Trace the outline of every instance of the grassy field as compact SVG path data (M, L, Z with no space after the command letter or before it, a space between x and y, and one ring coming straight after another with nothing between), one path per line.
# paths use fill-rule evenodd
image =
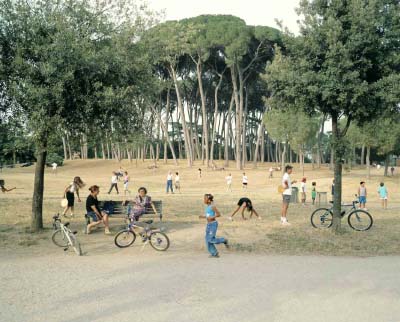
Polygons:
M280 203L281 197L277 192L277 187L280 183L280 173L274 173L274 179L268 179L268 169L271 164L262 164L255 170L250 167L244 170L249 178L249 186L247 192L241 189L241 171L231 168L220 171L213 171L197 163L190 170L184 161L176 168L170 160L168 164L160 162L157 170L148 169L151 161L137 164L124 161L121 166L128 171L131 177L131 189L133 197L139 186L146 186L152 199L164 201L164 221L162 225L166 227L172 243L170 252L206 252L203 240L204 222L197 218L203 211L202 197L204 193L214 193L216 204L224 216L220 220L219 234L229 238L233 246L231 251L242 252L301 255L305 254L371 256L400 254L400 201L399 176L383 178L383 169L371 171L371 178L366 180L366 169L357 169L344 173L344 199L347 203L352 200L360 180L365 180L369 189L368 208L374 219L374 225L369 232L355 232L348 227L347 220L343 220L344 233L337 237L329 231L320 231L311 227L309 217L314 208L309 199L306 208L296 203L290 206L288 217L292 225L287 227L280 227ZM75 218L70 220L73 227L79 230L79 238L88 255L99 253L120 251L113 245L113 237L105 236L100 228L91 235L81 234L84 224L84 204L90 185L96 184L101 187L100 200L122 200L123 196L113 192L110 198L107 194L111 172L119 168L119 164L113 161L94 160L84 161L68 161L64 166L59 168L57 176L53 174L50 168L46 169L45 186L44 221L47 228L42 234L31 234L28 229L30 218L34 168L25 168L5 169L0 175L6 182L7 187L16 186L18 189L6 194L0 194L0 247L11 252L17 249L32 252L56 251L50 240L51 215L62 211L60 204L64 188L77 175L82 177L87 186L81 191L82 203L76 203ZM235 221L231 222L226 218L234 209L238 199L243 196L251 198L255 207L263 219L242 221L238 213ZM311 191L311 181L317 181L317 191L329 191L332 180L332 173L327 167L317 170L312 170L310 165L304 170L308 181L308 191ZM181 194L165 194L166 174L170 171L179 171L181 178ZM389 189L389 210L382 210L376 190L382 179ZM225 176L230 172L233 176L233 193L226 191ZM111 220L111 230L116 233L123 225L122 220L116 218ZM296 164L292 178L300 180L304 176ZM199 181L197 171L200 166L203 170L203 178Z

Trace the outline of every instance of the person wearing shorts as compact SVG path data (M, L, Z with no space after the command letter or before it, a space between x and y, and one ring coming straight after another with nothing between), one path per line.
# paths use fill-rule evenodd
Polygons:
M388 191L384 183L382 181L378 189L378 193L381 200L382 206L383 209L387 209L388 193Z
M292 192L292 184L297 182L295 181L291 181L290 175L293 171L293 167L289 165L288 164L285 168L285 174L283 175L282 182L283 191L282 196L282 201L281 220L281 224L284 225L289 225L289 223L287 219L287 211L290 203Z
M73 217L74 215L74 210L75 194L76 194L78 198L78 202L82 202L81 201L79 194L79 189L84 187L85 184L79 176L76 176L70 184L65 188L64 193L64 198L66 198L68 202L67 206L64 210L63 212L63 216L66 217L66 214L69 209L70 211L70 216Z
M100 191L98 186L94 185L89 188L90 194L87 198L86 203L86 207L87 215L92 219L91 223L87 225L86 230L86 234L90 234L93 227L97 226L103 222L105 226L105 234L110 235L109 227L108 214L100 209L99 204L97 197Z
M230 217L228 217L229 220L233 220L233 216L241 209L242 209L241 213L243 221L244 220L248 219L246 217L245 219L244 212L246 210L250 212L250 220L253 214L259 219L261 219L261 218L254 208L250 199L245 197L241 197L243 198L240 198L237 205L238 207L233 213Z
M367 194L367 188L365 186L365 182L361 181L360 184L360 186L358 190L359 201L360 203L360 208L366 210Z

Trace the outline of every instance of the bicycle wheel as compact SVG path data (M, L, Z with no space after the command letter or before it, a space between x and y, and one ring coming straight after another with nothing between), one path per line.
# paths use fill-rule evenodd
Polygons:
M52 235L52 240L54 244L60 247L66 247L70 244L69 243L68 239L63 230L59 229L55 231L54 231Z
M319 208L314 211L311 216L311 223L314 228L329 228L332 226L333 214L331 210L326 208Z
M118 232L114 240L116 246L120 248L124 248L128 247L132 245L136 239L136 234L131 230L124 230L119 232Z
M349 214L348 219L348 223L351 228L357 231L364 231L368 230L372 227L373 223L373 219L371 215L366 211L359 209L355 210Z
M81 256L82 254L81 246L75 235L71 232L70 231L69 235L71 242L71 246L72 246L74 250L77 255Z
M160 251L165 251L169 248L170 242L168 237L166 234L159 232L153 232L150 237L150 244L155 250Z

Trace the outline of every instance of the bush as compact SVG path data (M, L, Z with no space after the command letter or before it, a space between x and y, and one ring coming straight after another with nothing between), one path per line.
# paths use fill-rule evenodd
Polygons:
M47 157L47 165L51 166L51 164L55 162L58 166L62 166L64 161L63 157L62 157L56 153L49 153Z

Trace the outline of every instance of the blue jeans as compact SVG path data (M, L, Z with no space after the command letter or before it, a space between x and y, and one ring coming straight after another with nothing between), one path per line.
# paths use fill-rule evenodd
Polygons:
M218 253L217 248L216 250L215 244L218 244L225 243L226 239L222 237L218 238L217 239L216 235L218 227L218 223L219 222L216 221L212 222L208 223L207 222L205 239L208 251L212 256L216 256Z
M166 189L167 193L168 193L170 189L172 193L173 191L173 186L172 182L174 181L171 180L167 180L167 185Z

